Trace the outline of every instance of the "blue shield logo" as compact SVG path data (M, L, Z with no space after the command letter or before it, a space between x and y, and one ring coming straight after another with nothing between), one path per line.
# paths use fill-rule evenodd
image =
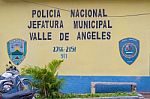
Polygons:
M138 40L134 38L126 38L119 41L119 46L120 54L122 58L126 63L130 65L137 59L139 52L140 45L139 40Z
M11 60L15 65L19 65L24 59L26 55L27 49L27 42L25 40L19 39L11 39L13 40L9 40L7 43L7 48L9 57Z

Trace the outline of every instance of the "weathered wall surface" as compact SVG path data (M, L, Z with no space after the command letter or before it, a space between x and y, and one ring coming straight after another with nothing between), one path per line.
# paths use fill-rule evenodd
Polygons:
M36 65L43 66L53 59L61 59L61 54L66 52L53 52L54 47L58 46L66 48L66 46L72 46L76 47L76 52L71 52L67 53L68 57L69 58L65 59L60 69L60 75L85 75L114 76L149 76L150 46L150 14L142 15L122 17L118 17L116 16L128 15L132 15L146 13L150 13L150 2L148 1L102 1L90 1L86 2L82 1L38 1L34 0L34 1L25 2L17 0L1 0L0 3L0 64L1 72L5 70L5 64L7 64L9 60L7 49L7 42L12 39L17 38L23 39L27 41L27 52L26 56L24 60L18 67L22 67L26 65ZM138 57L132 65L129 65L124 62L120 55L119 48L119 40L129 37L135 38L140 41L140 49ZM91 29L93 28L85 29L75 29L73 23L74 20L110 20L110 24L112 25L112 28L103 28ZM107 17L92 17L94 18L86 17L70 17L70 9L105 9ZM63 20L64 28L39 28L41 29L28 28L29 23L34 20ZM77 36L78 32L83 32L86 31L97 31L101 34L102 31L111 32L111 38L102 40L77 40ZM36 18L37 17L32 18L32 10L54 10L56 6L56 8L61 8L60 11L61 17L57 17L43 18L44 17ZM52 40L31 40L30 36L30 32L40 32L41 36L44 31L46 36L46 32L52 32ZM69 41L60 41L59 36L60 32L69 32L70 37ZM115 17L108 17L113 16Z

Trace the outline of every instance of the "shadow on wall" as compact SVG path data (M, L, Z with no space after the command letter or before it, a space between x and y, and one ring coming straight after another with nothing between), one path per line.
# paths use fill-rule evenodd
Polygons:
M10 2L14 3L18 2L22 2L22 0L1 0L4 2Z
M3 0L1 1L8 2L81 2L85 3L85 1L83 0L64 0L66 1L60 0ZM133 3L133 5L136 1L136 3L139 2L144 2L141 0L107 0L109 1L105 0L102 0L99 2L103 3L101 2L108 3L112 3L110 2L117 3L123 3L121 2L126 3L131 3L129 4ZM86 2L93 2L93 0L86 0ZM98 0L94 0L95 2ZM149 0L147 0L147 1L148 1Z
M58 2L62 2L62 0L56 0L58 1L52 0L1 0L4 2L10 2L14 3L19 2L55 2L53 1ZM73 0L65 0L65 3L67 1L68 2Z

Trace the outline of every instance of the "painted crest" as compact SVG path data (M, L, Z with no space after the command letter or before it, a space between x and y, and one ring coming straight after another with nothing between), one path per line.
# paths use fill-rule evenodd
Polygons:
M27 42L25 40L19 39L11 39L13 40L9 40L7 43L7 48L9 57L11 60L15 65L19 65L24 59L26 55L27 49Z
M134 38L126 38L119 41L119 46L120 54L122 58L126 63L130 65L137 59L139 52L140 44L139 40L138 40Z

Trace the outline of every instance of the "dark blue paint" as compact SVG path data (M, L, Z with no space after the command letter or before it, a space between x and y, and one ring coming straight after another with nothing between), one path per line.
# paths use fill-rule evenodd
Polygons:
M92 82L96 81L107 82L133 82L137 83L137 91L140 92L150 92L150 76L66 76L60 75L59 78L61 78L65 79L65 81L62 89L61 90L62 93L90 93L91 83ZM131 91L130 86L126 85L107 86L104 85L104 86L97 85L96 88L96 92L113 92L120 91L118 92L123 91L129 92Z
M139 40L138 40L134 38L126 38L119 41L119 48L120 54L122 58L126 63L130 65L137 59L139 53L140 45L140 44Z

